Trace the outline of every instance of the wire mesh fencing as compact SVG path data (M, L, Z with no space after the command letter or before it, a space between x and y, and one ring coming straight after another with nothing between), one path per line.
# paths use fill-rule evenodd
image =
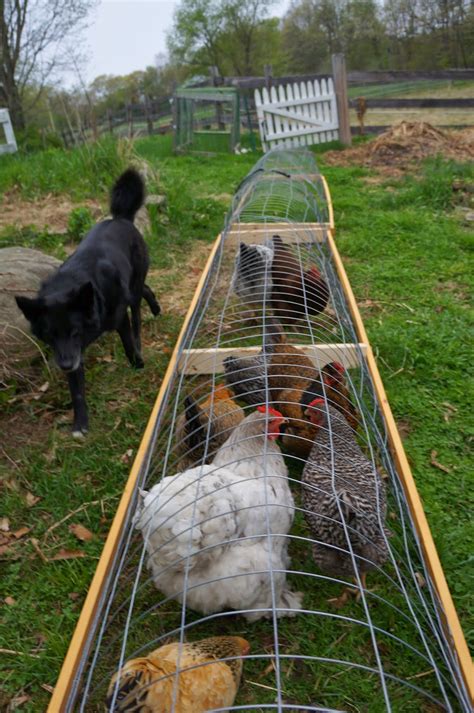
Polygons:
M470 711L468 696L401 482L388 447L387 433L365 358L366 345L359 341L328 241L330 211L322 179L310 152L279 149L266 155L241 184L176 356L176 366L169 380L119 542L70 693L67 710L88 711L102 710L397 711ZM224 685L226 695L203 707L196 699L186 707L184 698L197 688L218 691L212 666L217 660L231 667L243 660L243 678L236 696L238 675ZM245 639L248 648L189 661L187 644L206 638L223 636ZM172 665L156 656L154 668L142 659L164 645L176 646ZM155 694L163 707L152 707Z

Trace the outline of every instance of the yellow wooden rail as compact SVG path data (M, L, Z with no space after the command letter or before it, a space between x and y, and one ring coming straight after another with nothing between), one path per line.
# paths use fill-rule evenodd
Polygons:
M367 345L366 360L373 382L378 402L383 415L388 436L389 445L422 546L426 563L439 598L443 617L457 655L459 664L465 684L472 701L474 701L474 666L447 583L423 507L386 394L380 375L353 292L331 231L328 231L328 241L339 277L346 297L359 341Z

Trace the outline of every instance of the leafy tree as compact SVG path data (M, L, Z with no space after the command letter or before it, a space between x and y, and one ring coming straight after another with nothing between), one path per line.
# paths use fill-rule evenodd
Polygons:
M334 52L342 51L341 14L342 4L341 0L332 1L328 0L295 0L283 20L283 43L286 49L290 71L308 73L318 71L327 71L330 66L330 55Z
M38 100L47 78L49 82L55 69L66 66L68 57L65 48L73 34L76 43L96 0L0 0L0 100L9 107L13 123L18 130L25 127L25 90L28 85L34 85L37 89L36 95L30 99L33 103Z
M279 24L277 20L269 18L271 7L275 4L275 0L248 0L244 3L239 0L183 0L175 14L173 29L168 38L168 45L173 62L184 64L196 71L207 73L210 66L215 66L222 75L227 74L249 76L263 71L263 65L267 63L278 65L282 64L281 57Z
M385 27L382 21L380 9L375 0L350 0L341 11L341 42L349 69L381 69L387 67L387 40Z
M221 73L223 69L224 49L219 41L223 26L224 19L222 6L219 0L183 0L175 13L173 30L168 34L168 47L172 60L178 63L189 65L200 69L215 65Z

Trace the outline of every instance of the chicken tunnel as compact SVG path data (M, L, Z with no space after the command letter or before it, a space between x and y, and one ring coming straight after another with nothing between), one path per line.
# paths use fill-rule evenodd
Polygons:
M334 240L335 227L329 189L309 151L279 148L265 155L238 187L222 233L217 237L187 314L133 466L51 701L49 711L194 711L208 710L287 711L470 711L474 681L472 663L358 309Z

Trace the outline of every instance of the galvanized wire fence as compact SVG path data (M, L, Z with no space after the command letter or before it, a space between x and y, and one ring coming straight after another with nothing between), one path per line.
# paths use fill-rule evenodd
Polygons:
M126 663L170 641L185 642L222 634L244 636L252 648L244 663L244 677L234 705L214 710L337 711L470 711L457 660L401 482L387 444L387 435L365 359L327 241L330 214L321 177L311 154L290 149L270 152L255 167L238 189L220 242L179 351L178 360L159 413L140 478L140 489L134 494L118 548L70 694L68 711L122 710L120 683L110 686L111 677ZM180 670L173 675L172 710L177 710ZM135 692L143 700L159 679Z

